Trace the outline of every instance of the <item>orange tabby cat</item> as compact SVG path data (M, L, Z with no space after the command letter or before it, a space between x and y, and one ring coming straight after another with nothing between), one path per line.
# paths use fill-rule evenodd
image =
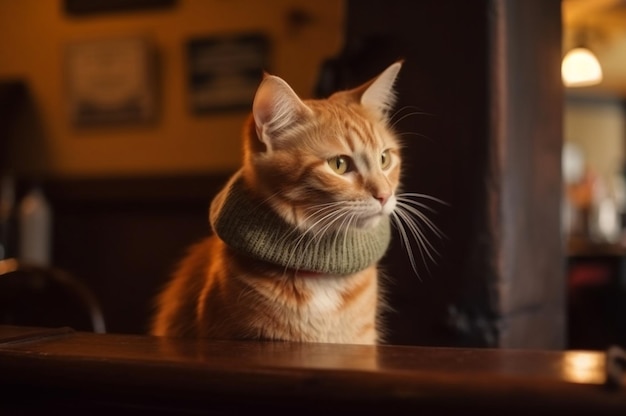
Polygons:
M339 92L324 100L301 100L286 82L277 76L265 75L255 95L252 114L244 129L244 164L212 202L209 216L214 235L192 247L168 285L158 298L151 333L158 336L203 337L218 339L254 339L341 343L372 344L379 342L383 334L379 319L382 303L379 286L378 265L390 242L390 218L399 202L396 192L399 182L401 161L398 142L388 123L388 112L394 101L393 85L401 66L401 61L391 65L376 78L355 89Z

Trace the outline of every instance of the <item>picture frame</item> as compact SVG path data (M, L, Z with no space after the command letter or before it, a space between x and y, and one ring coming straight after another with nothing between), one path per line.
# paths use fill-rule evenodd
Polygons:
M148 38L138 36L113 38L75 42L68 45L66 51L66 84L70 117L72 123L78 126L146 122L154 120L156 114L157 104L155 57L154 47Z
M255 33L234 35L222 35L190 39L187 45L187 81L189 106L193 113L199 114L217 111L233 111L249 109L264 72L268 69L269 47L269 39L263 34Z

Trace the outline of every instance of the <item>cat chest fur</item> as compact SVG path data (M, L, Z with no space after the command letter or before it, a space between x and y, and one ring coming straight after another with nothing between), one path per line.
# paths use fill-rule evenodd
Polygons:
M330 342L374 344L378 339L376 316L378 297L377 269L373 267L349 276L322 275L305 277L298 277L294 275L262 279L241 275L237 278L247 289L247 296L254 299L249 305L249 319L242 320L250 325L245 329L246 335L254 338L303 342Z

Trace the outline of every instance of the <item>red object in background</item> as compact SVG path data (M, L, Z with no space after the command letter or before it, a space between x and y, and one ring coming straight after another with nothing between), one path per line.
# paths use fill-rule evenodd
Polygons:
M569 271L568 284L570 289L594 286L601 286L609 284L613 272L611 267L606 264L597 263L595 264L579 264L572 267Z
M620 286L625 264L622 256L611 255L607 256L595 256L571 259L568 269L567 291L568 315L568 349L604 349L614 344L624 345L624 331L626 323L623 318L624 314L623 292Z

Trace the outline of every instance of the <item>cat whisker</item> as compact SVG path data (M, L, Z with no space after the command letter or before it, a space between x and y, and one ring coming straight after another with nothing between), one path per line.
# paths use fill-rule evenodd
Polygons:
M267 204L273 199L277 196L280 195L280 191L278 191L268 196L259 203L259 205Z
M335 236L334 240L336 241L338 237L341 233L341 229L346 220L347 217L349 217L349 210L344 208L340 210L335 212L334 218L317 231L315 233L308 242L304 249L307 250L311 243L315 242L316 246L316 250L319 250L319 245L321 241L318 237L319 235L327 233L331 227L335 226L335 228L334 232ZM334 225L341 220L339 227Z
M432 113L425 112L420 110L419 107L413 106L404 106L390 116L391 123L390 128L395 131L397 124L408 117L418 115L433 116ZM398 137L409 136L417 136L429 140L433 140L432 138L420 133L414 132L404 132L400 133L396 133ZM405 110L414 110L411 111L400 116L401 112Z
M334 210L334 208L337 203L327 203L318 205L323 208L315 210L313 208L308 208L305 212L314 210L312 213L306 216L302 219L303 223L307 223L313 219L314 221L310 227L316 227L317 225L325 220L325 215L321 218L317 219L314 218L325 211L332 213ZM288 234L284 235L279 242L282 243L286 241L290 238L295 234L301 232L301 229L297 227L293 227ZM269 203L270 198L266 199Z
M412 112L405 114L398 118L399 119L394 120L390 127L391 129L395 129L396 125L402 121L403 120L411 116L418 115L426 115L426 113L418 112Z
M287 264L290 265L293 259L301 245L310 234L314 233L308 240L303 248L304 251L309 247L312 242L316 241L318 236L322 233L325 233L330 227L347 214L350 212L344 209L345 210L332 210L325 214L305 230L302 233L296 242L290 254ZM316 230L318 224L322 224L323 225ZM328 210L328 207L321 210ZM285 269L289 269L288 265Z
M411 199L401 196L398 200L397 208L407 214L411 214L416 217L408 216L413 220L418 219L439 238L442 239L447 238L445 234L437 226L421 209L426 209L434 213L438 212L427 205ZM447 205L449 205L436 198L421 194L415 194L416 195L439 201ZM416 221L411 221L417 225ZM431 245L429 240L425 240ZM412 194L404 194L408 196Z
M311 229L307 230L299 237L290 254L290 257L287 263L286 269L288 269L292 263L292 261L297 252L301 249L306 250L314 243L319 247L319 239L316 238L321 234L325 232L331 226L334 221L330 221L332 222L326 224L314 233L311 237L307 239L305 237L314 231ZM300 246L305 242L305 238L307 240L303 247Z
M344 253L346 251L347 239L347 233L349 229L353 224L355 221L357 217L356 213L353 212L355 211L351 211L350 216L349 214L347 224L344 220L345 228L345 232L343 232L343 243L342 245Z
M317 207L322 207L317 209L309 216L305 217L305 221L308 221L308 219L313 219L316 221L308 227L311 228L318 228L316 227L321 226L328 230L327 222L330 218L330 224L334 223L333 215L345 209L344 202L340 201L324 204L307 209L310 210L314 209Z
M416 206L417 209L424 209L434 213L438 212L435 209L428 205L424 203L419 202L409 198L398 196L396 198L397 202L406 205L412 205Z
M326 223L316 231L304 248L306 250L314 240L316 244L320 244L320 239L316 238L321 234L327 233L332 228L334 228L334 242L337 243L339 238L343 238L342 246L344 251L347 250L347 238L350 228L355 226L358 218L358 214L354 210L347 206L345 201L341 201L336 203L319 204L324 207L318 211L324 211L330 208L334 210L332 213L325 214L322 220Z
M445 238L445 236L439 228L435 224L432 220L428 218L425 214L414 207L409 206L409 205L402 202L398 202L398 207L402 210L404 210L411 214L413 214L421 220L437 237L441 238Z
M311 219L313 219L321 214L323 215L327 212L332 212L338 207L342 207L345 203L342 201L334 201L330 202L324 203L314 205L305 209L305 211L308 215L303 218L302 221L304 223L308 222Z
M408 106L408 105L400 108L391 115L390 118L392 120L396 117L402 112L406 110L411 110L409 115L420 115L433 116L433 113L429 113L421 110L419 107L415 106Z
M420 219L440 238L446 238L445 234L436 226L434 222L425 215L420 209L424 209L436 214L437 212L434 208L424 203L418 201L412 198L420 198L434 201L448 207L450 204L438 198L426 194L416 193L403 193L396 196L398 204L402 209L406 210L415 215Z
M420 241L420 245L424 248L426 253L431 260L436 264L436 261L430 250L439 256L440 254L434 246L426 237L413 217L406 211L400 208L397 212L399 217L408 228L411 233ZM440 231L434 226L434 231L441 239ZM420 216L419 218L426 224L429 225L425 218Z
M415 241L418 250L421 256L424 260L424 265L429 273L428 261L432 262L436 264L438 259L441 255L430 240L425 235L420 223L424 226L437 237L443 239L447 237L423 211L427 210L433 213L437 212L434 208L416 199L430 200L445 205L450 205L438 198L429 195L418 193L401 193L396 196L397 200L396 208L392 213L392 220L399 232L401 241L407 250L412 268L419 277L411 240Z
M403 225L396 212L392 212L391 218L395 221L391 222L395 224L401 238L401 242L405 247L411 266L416 275L421 279L416 265L415 258L410 240L405 230Z
M450 204L440 199L427 194L419 193L412 193L404 192L402 193L397 195L397 198L401 198L409 200L408 199L408 197L416 197L420 198L427 199L437 202L444 205L449 206Z
M399 137L408 136L415 136L429 140L434 141L432 138L426 135L420 133L414 132L405 132L397 134Z
M421 278L417 270L417 266L414 259L415 255L413 251L413 247L410 243L410 236L412 236L415 242L421 258L428 274L430 274L430 269L428 265L427 259L436 264L437 263L427 245L428 241L424 236L418 226L403 211L398 211L394 213L394 217L397 221L396 224L402 231L404 235L404 241L406 245L407 253L411 261L412 266L417 276Z

